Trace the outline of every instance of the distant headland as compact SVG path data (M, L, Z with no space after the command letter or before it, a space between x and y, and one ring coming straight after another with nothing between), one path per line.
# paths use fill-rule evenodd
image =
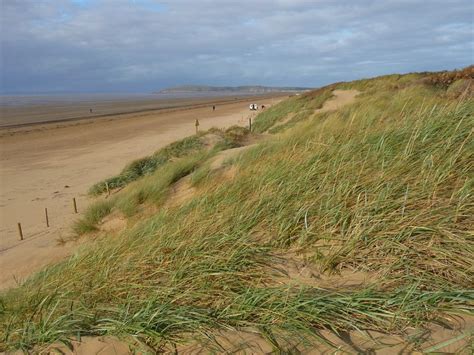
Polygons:
M204 93L208 92L217 93L245 93L260 94L276 92L299 92L304 91L311 90L311 88L301 87L273 87L254 85L256 86L214 86L192 85L183 85L175 87L166 88L154 93L156 94L185 93Z

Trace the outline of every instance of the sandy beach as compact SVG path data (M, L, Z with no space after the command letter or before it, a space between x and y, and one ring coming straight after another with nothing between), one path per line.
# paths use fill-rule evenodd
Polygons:
M248 117L252 114L248 108L249 104L256 101L267 106L282 100L282 96L253 99L222 99L213 112L209 99L170 108L145 109L141 106L136 113L111 114L107 116L0 129L0 179L1 184L0 199L0 267L2 271L0 278L0 288L11 287L45 265L60 260L71 253L77 245L70 243L64 245L60 242L71 235L70 226L91 201L86 192L91 185L100 180L117 173L130 161L147 155L176 140L194 134L194 121L199 118L201 130L217 127L228 127L232 125L246 125ZM20 221L25 239L20 242L17 227ZM46 226L44 208L48 209L50 228ZM80 214L75 214L72 201L75 197Z
M22 96L16 97L0 96L0 128L8 128L29 127L49 123L65 122L69 124L74 121L88 121L103 118L114 119L118 115L130 113L136 114L149 112L164 111L168 112L178 110L201 108L245 101L254 98L258 101L271 96L265 95L256 96L242 94L238 96L230 96L176 97L176 95L142 94L129 95L111 94L76 94L78 95Z

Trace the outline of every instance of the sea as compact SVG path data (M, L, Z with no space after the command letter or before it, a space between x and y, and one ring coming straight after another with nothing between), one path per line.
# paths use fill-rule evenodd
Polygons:
M182 92L178 93L158 93L154 94L146 93L90 93L84 94L80 93L66 94L46 94L30 95L0 95L0 107L32 106L41 105L95 102L104 102L148 100L152 101L157 100L183 99L204 98L231 96L242 96L253 95L250 93L227 93L205 92Z

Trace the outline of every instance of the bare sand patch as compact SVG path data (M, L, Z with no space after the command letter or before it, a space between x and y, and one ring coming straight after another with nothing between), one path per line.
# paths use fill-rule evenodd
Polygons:
M335 90L331 93L335 96L325 102L322 108L315 110L315 114L320 113L336 110L348 104L352 103L360 92L357 90Z
M421 354L430 352L448 354L470 354L474 321L473 317L453 317L448 319L446 325L430 324L424 329L407 328L403 334L390 334L368 329L337 333L329 330L322 330L318 331L319 340L306 335L288 337L282 334L274 334L279 347L291 353L308 354L323 354L348 353L388 355L393 354ZM242 328L240 329L227 329L217 330L198 339L190 339L187 343L167 346L159 352L166 354L207 354L211 353L242 354L261 354L280 353L277 347L256 329L252 328ZM43 350L40 354L55 354L59 353L80 355L93 354L124 354L149 353L153 351L135 342L140 350L132 349L129 344L114 337L84 337L79 341L72 340L72 350L60 344L54 344ZM425 334L417 341L407 341L421 330Z
M78 355L113 355L134 354L130 348L129 345L115 337L107 336L102 337L82 337L80 341L76 340L72 340L71 343L72 349L62 344L53 344L39 352L39 354L47 355L51 354Z
M210 165L211 170L216 170L222 168L226 161L227 161L237 156L244 151L251 147L253 145L248 145L246 146L245 146L229 149L222 151L213 158Z
M179 206L190 200L191 198L195 196L196 188L192 186L191 181L191 174L182 178L173 185L170 189L168 196L164 205L165 208L169 208Z
M280 285L307 286L328 289L339 289L337 290L356 288L363 288L378 279L376 274L355 270L345 269L338 273L328 274L321 271L313 267L311 263L307 262L304 258L293 253L287 253L280 255L275 255L269 274L271 274L275 283Z
M127 227L127 218L117 211L115 211L103 218L98 227L100 231L111 232L117 232L123 230Z

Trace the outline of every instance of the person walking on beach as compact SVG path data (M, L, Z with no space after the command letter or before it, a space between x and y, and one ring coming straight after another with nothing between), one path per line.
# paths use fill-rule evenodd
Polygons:
M213 111L215 111L216 107L217 106L213 105Z
M196 135L198 133L199 121L197 118L195 121Z

